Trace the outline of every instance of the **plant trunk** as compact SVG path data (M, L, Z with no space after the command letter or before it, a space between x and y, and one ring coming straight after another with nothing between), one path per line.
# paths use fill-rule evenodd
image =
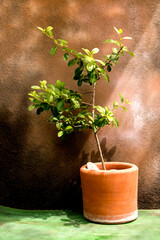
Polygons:
M94 132L94 135L96 140L97 146L100 156L102 164L103 170L107 170L106 169L103 156L102 151L100 144L99 139L97 135L97 132ZM96 83L93 84L93 88L92 103L92 114L93 120L95 116L94 117L95 113L95 109L93 108L95 105L95 95Z
M102 164L103 170L106 170L105 164L103 156L102 151L100 144L99 139L97 135L97 131L96 133L94 133L97 145L99 153L100 153L101 160Z

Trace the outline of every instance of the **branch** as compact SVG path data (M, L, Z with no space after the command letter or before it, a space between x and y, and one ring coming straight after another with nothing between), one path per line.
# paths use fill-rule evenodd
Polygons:
M93 107L95 106L95 95L96 81L93 85L93 89L92 102L92 116L94 120L95 110Z
M92 90L91 92L83 92L78 94L88 94L92 93L93 94Z
M83 126L81 125L75 125L77 126L73 125L74 128L79 128Z
M89 103L84 102L80 102L83 104L87 104L86 105L94 107L93 106L93 105Z
M110 59L105 65L105 66L100 66L103 68L106 66L106 65L110 64L112 60ZM121 50L122 50L124 46L122 46L117 53L118 54L119 54Z
M99 140L97 134L97 132L93 133L95 134L95 137L97 145L100 155L102 164L103 170L106 170L105 164L102 152Z
M78 58L75 54L67 50L68 47L63 46L60 44L58 42L54 37L55 36L51 36L47 33L45 33L49 38L53 40L56 45L60 47L65 49L66 52L72 55L77 58Z

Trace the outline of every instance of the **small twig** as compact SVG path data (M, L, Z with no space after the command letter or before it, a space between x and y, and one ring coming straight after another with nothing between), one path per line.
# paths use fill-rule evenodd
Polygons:
M89 94L94 93L92 91L90 92L83 92L79 94Z
M94 107L93 106L93 105L89 103L83 102L82 103L82 104L86 104L86 105Z
M77 56L73 53L67 50L67 47L60 45L62 44L56 43L57 40L52 36L51 36L47 33L45 33L49 38L53 40L56 45L60 47L65 49L65 51L71 55L72 55L77 58Z
M83 126L81 125L75 125L77 126L73 125L74 128L79 128Z
M110 64L112 62L111 58L109 61L104 64L106 65L100 65L101 68L103 68ZM121 50L122 50L124 46L121 46L121 47L117 53L118 54L119 54ZM99 80L98 78L97 80Z

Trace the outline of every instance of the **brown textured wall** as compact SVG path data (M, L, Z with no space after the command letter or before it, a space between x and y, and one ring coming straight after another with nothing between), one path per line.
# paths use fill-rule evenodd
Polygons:
M77 89L76 83L72 79L72 70L64 63L60 51L55 57L48 55L53 43L37 30L37 26L45 27L49 25L54 26L56 38L63 38L69 41L71 46L80 50L82 46L90 49L97 47L107 54L107 48L103 43L104 39L117 36L113 31L114 26L124 29L125 35L133 36L133 40L126 43L135 52L135 58L127 57L121 59L119 64L110 75L111 82L108 86L105 80L98 84L96 102L101 105L110 105L112 101L118 99L118 92L120 92L133 103L129 108L129 113L119 111L120 129L113 129L105 128L99 135L105 159L109 161L125 161L137 164L139 168L139 208L160 208L159 188L160 184L159 180L160 138L160 76L159 67L160 63L159 52L160 26L159 22L160 10L159 0L71 0L11 0L0 0L0 22L1 26L0 37L0 86L1 90L0 99L0 142L1 146L0 163L0 204L22 208L50 208L81 207L81 196L79 174L80 166L90 160L95 161L99 159L93 134L88 130L70 135L68 139L63 141L57 137L57 131L54 125L48 123L48 113L38 116L33 112L28 112L29 99L27 95L30 90L30 86L36 84L41 80L45 79L49 82L54 82L58 79L66 82L67 87ZM86 90L85 84L81 89Z

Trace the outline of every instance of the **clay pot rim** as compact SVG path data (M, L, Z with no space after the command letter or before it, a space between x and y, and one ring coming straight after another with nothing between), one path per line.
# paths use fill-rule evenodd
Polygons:
M106 170L99 170L101 171L87 169L86 166L86 164L81 167L80 170L82 172L88 174L101 175L99 174L107 175L122 174L135 171L138 171L138 167L134 164L125 162L105 162L105 165L111 165L115 166L112 168L116 168L116 166L118 166L127 167L124 169L118 169L114 171L115 170L109 171L111 170L104 171ZM93 163L95 164L99 167L100 166L102 166L101 162L95 162L97 163Z

